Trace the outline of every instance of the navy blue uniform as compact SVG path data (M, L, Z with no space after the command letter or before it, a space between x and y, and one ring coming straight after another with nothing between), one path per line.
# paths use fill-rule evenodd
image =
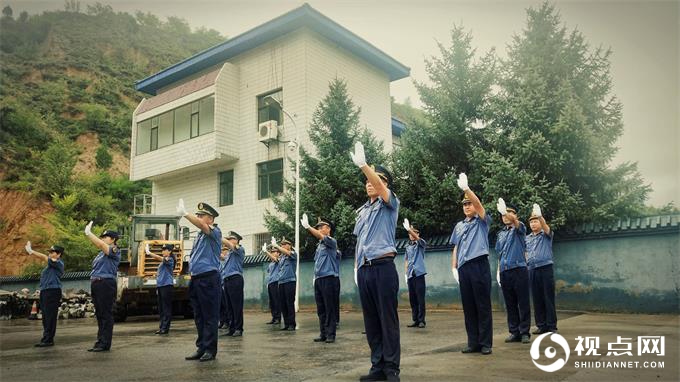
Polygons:
M531 288L534 305L534 316L536 325L540 331L544 332L557 330L557 318L555 304L555 286L553 268L553 257L552 248L553 230L548 234L542 231L537 234L531 233L526 236L526 246L527 258Z
M386 374L400 374L400 340L399 321L397 309L398 301L399 277L393 260L396 253L395 233L400 202L390 189L387 203L380 197L372 202L368 200L358 211L353 233L357 238L356 251L357 279L367 339L371 352L371 367L369 374L373 375Z
M468 347L475 350L479 350L483 347L492 348L492 332L491 290L491 276L488 258L489 249L488 232L491 221L489 214L485 214L484 220L477 216L466 218L462 221L457 223L450 237L450 243L456 246L457 264L460 285L459 286L464 313L466 330L468 339Z
M46 267L42 270L40 280L40 308L42 312L43 335L40 343L52 344L56 333L56 329L58 314L58 309L61 301L62 293L62 285L60 279L64 272L64 264L61 259L54 261L48 258Z
M291 249L291 256L286 256L285 254L281 253L279 260L279 278L278 283L279 299L281 311L284 321L284 328L290 328L295 329L296 325L295 310L294 305L296 285L296 267L297 255L295 251Z
M165 332L169 331L172 317L172 307L174 283L173 276L173 272L175 265L175 260L173 256L165 257L158 266L157 273L157 295L159 315L160 316L159 329L161 332Z
M338 303L336 300L340 284L339 281L339 264L337 260L337 241L330 236L326 236L318 243L314 258L315 262L314 275L314 290L315 300L317 307L317 314L319 319L320 335L322 339L330 338L334 339L336 335L337 315L337 310Z
M220 285L219 262L222 233L215 223L208 234L199 231L190 254L190 260L189 264L191 275L191 280L189 288L189 295L194 313L194 318L197 334L196 346L198 353L209 352L215 356L217 352L218 328L220 297Z
M244 247L240 246L237 248L229 250L223 272L224 276L224 287L226 298L227 308L231 315L231 320L229 323L229 332L233 333L236 331L243 331L243 308L244 294L243 263L245 255Z
M499 255L499 262L501 286L506 306L508 327L510 333L514 336L520 336L529 335L530 323L530 292L528 271L524 255L525 249L525 239L526 229L524 224L520 222L518 227L504 227L497 235L496 250Z
M268 292L270 310L272 317L271 323L275 324L281 322L281 312L280 307L278 287L279 271L279 262L272 261L268 266L266 279Z
M415 324L421 323L425 324L425 298L426 286L425 279L426 271L424 261L424 255L427 243L424 239L420 238L419 240L410 242L405 251L405 260L407 264L406 274L409 293L409 300L412 312L412 319Z
M113 314L113 307L115 302L117 290L117 273L120 260L120 251L116 246L110 245L108 249L108 255L101 250L93 261L93 268L91 274L91 292L98 324L97 342L95 343L94 348L110 349L112 341L112 335L114 323Z

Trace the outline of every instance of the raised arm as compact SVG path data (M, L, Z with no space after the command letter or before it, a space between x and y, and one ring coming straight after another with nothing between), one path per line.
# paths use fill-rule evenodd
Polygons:
M533 206L532 215L537 216L541 225L541 227L545 234L550 234L551 230L549 226L542 215L541 207L537 204L533 204Z
M44 260L48 261L49 259L50 258L46 255L36 251L32 249L30 241L28 241L25 247L26 252L30 255L34 255Z
M467 177L465 173L460 173L457 182L458 186L463 190L466 196L471 202L480 218L484 219L486 215L485 209L484 208L476 194L470 189L468 185L468 181Z
M237 249L239 247L238 243L237 245L233 245L230 241L224 238L221 239L222 244L226 246L229 250Z
M145 254L157 260L162 261L163 261L163 257L152 253L150 250L149 244L147 243L145 247Z
M512 226L516 228L518 228L520 224L520 222L516 215L512 214L508 214L506 204L503 198L499 198L498 200L497 207L498 212L503 216L510 220Z
M322 240L326 237L321 232L314 227L310 226L308 221L308 217L306 213L304 213L301 219L301 225L318 240Z
M273 247L278 249L280 253L290 257L292 253L292 251L290 251L278 245L275 238L273 237L272 236L271 243Z
M353 163L360 168L377 193L384 202L389 202L390 198L390 190L382 182L380 178L372 167L368 166L365 157L363 144L360 142L355 142L355 149L354 153L350 153Z
M92 224L93 226L93 221L90 221L86 226L84 231L89 240L107 256L109 255L109 245L107 244L98 237L91 232Z
M185 207L183 199L180 198L176 207L176 211L204 233L207 235L211 233L211 229L209 225L196 217L196 215L188 212Z

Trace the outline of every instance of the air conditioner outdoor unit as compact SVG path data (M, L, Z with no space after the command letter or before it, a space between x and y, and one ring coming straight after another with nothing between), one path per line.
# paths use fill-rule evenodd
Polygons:
M277 139L278 135L278 122L275 120L268 120L270 121L263 122L259 124L259 131L258 133L260 142L266 143Z

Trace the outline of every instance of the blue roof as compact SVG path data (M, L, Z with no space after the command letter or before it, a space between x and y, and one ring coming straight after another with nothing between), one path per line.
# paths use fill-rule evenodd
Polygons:
M282 35L302 27L308 27L363 59L388 74L390 81L397 80L409 76L410 68L397 61L371 44L335 22L305 3L301 6L270 21L213 47L209 48L144 79L136 81L134 89L153 95L161 88L234 57Z

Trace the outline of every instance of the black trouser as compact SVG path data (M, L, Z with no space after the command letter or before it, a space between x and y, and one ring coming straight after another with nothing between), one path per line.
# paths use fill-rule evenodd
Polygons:
M491 300L490 296L491 290L491 277L488 259L488 255L484 255L465 262L459 269L460 292L464 312L465 324L468 340L468 346L475 349L478 349L484 346L490 348L492 347L492 319Z
M112 341L112 336L114 323L113 314L113 307L116 299L117 285L116 279L107 279L92 280L91 285L91 293L98 325L97 341L94 346L106 349L110 349Z
M371 351L371 374L382 372L393 372L399 375L400 367L400 337L398 311L398 300L399 278L393 261L387 261L372 265L365 264L359 268L357 278L367 340Z
M290 281L278 285L280 307L284 322L285 327L296 327L294 302L295 298L295 293L296 281Z
M229 328L233 319L232 313L229 308L227 296L226 277L222 282L221 286L220 297L220 322L228 328Z
M157 287L157 294L159 317L159 329L162 331L169 331L172 317L172 309L173 295L174 285L167 285L165 286Z
M189 295L194 313L194 318L197 334L196 346L199 353L209 352L214 355L217 354L218 333L219 305L220 299L220 276L218 271L212 271L192 276L189 288Z
M337 290L339 290L339 278L334 276L328 276L319 278L314 281L314 293L317 309L317 314L319 318L320 334L320 338L335 338L336 334L337 314Z
M426 312L425 303L425 293L426 291L425 276L424 274L420 276L415 276L408 279L409 300L412 312L412 319L414 323L425 323L425 316Z
M40 342L45 343L53 343L56 330L58 315L58 309L60 305L62 294L62 290L59 288L51 288L49 289L41 290L40 295L40 307L42 314L43 335Z
M501 286L506 306L508 327L510 333L514 335L529 335L530 323L530 293L528 271L526 267L519 267L500 272Z
M268 284L269 305L273 321L280 322L281 318L281 312L280 308L278 286L278 282L273 282Z
M243 314L244 292L244 281L243 276L239 274L235 274L227 277L224 280L224 284L226 291L227 305L228 309L231 314L231 320L229 328L230 332L237 331L235 330L243 331Z
M336 325L340 323L340 298L341 292L340 279L338 276L338 284L336 296Z
M549 264L529 271L529 275L533 300L534 304L535 320L536 326L543 331L550 331L557 330L557 318L555 304L555 286L553 269L553 265Z

